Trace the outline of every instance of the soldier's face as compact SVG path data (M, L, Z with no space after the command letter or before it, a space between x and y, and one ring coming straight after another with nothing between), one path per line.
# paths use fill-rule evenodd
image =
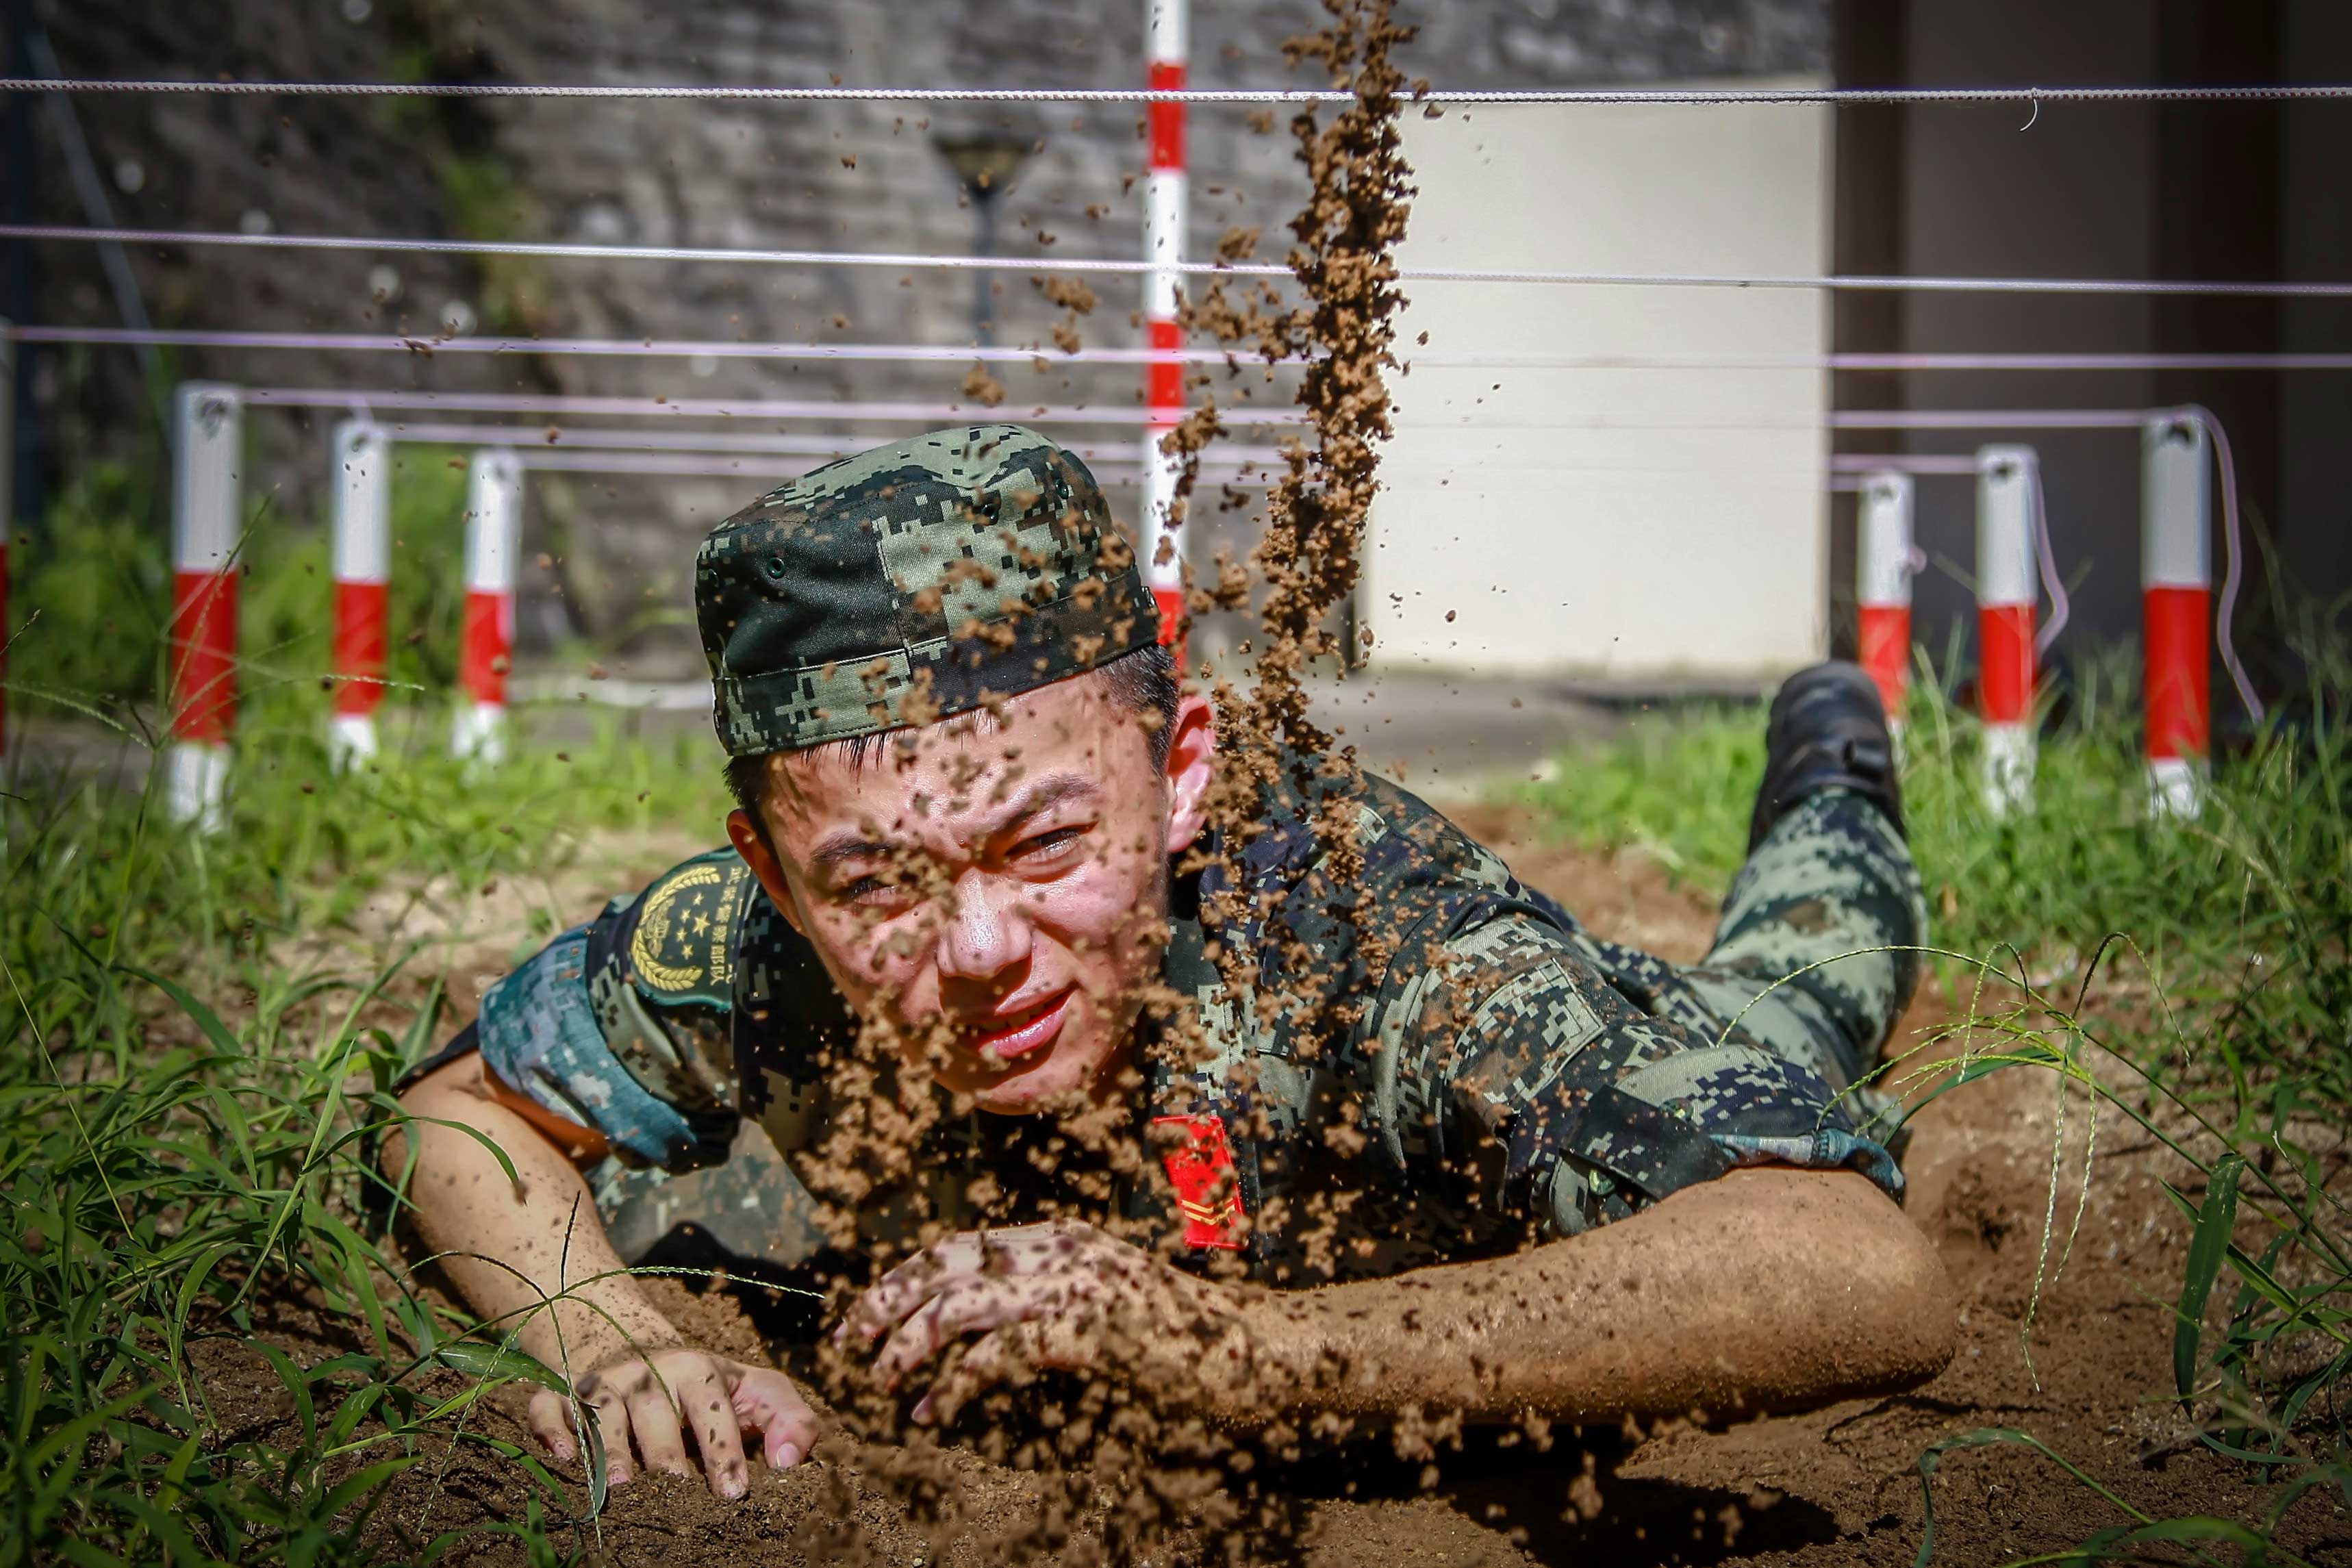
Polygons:
M1000 719L967 715L887 738L862 761L835 746L776 758L763 807L765 843L739 811L730 832L784 916L812 942L842 993L861 1016L887 1023L907 1059L927 1063L940 1083L992 1111L1020 1113L1080 1092L1098 1100L1117 1090L1118 1070L1129 1064L1142 987L1157 978L1167 908L1168 858L1199 837L1214 742L1206 701L1195 696L1180 709L1164 767L1154 763L1149 731L1108 696L1101 679L1077 677L1008 701Z

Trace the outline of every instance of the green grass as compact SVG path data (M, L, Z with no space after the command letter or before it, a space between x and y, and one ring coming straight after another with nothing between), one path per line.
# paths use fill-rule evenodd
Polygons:
M2130 688L2114 661L2086 676L2072 718L2041 743L2032 812L2002 816L1989 810L1979 787L1976 721L1932 687L1915 690L1905 727L1904 802L1937 945L1979 954L2013 945L2033 973L2051 981L2077 973L2112 932L2128 934L2198 1049L2188 1079L2160 1018L2145 1016L2117 1038L2167 1080L2235 1097L2254 1115L2254 1079L2284 1073L2332 1105L2352 1104L2352 671L2330 666L2314 683L2294 725L2275 726L2214 768L2205 816L2186 825L2149 816ZM1760 711L1715 710L1639 719L1620 742L1561 757L1555 778L1512 792L1547 832L1600 848L1637 847L1704 893L1720 893L1740 863L1763 756Z
M91 709L124 721L163 689L163 633L173 595L169 539L146 477L169 466L98 463L79 472L38 527L24 531L13 545L19 621L7 653L12 716L37 720ZM402 446L394 458L389 681L419 693L446 691L455 680L463 604L463 541L466 482L461 456L455 448ZM331 579L325 517L297 521L263 502L248 517L237 560L253 564L240 582L239 632L244 686L316 680L330 666Z
M490 1446L530 1477L542 1552L571 1526L563 1492L529 1458L483 1436L470 1415L484 1389L532 1370L479 1342L451 1348L466 1325L435 1318L365 1223L362 1137L397 1114L386 1090L403 1066L438 1040L443 980L436 952L383 948L350 927L364 899L386 888L472 889L495 878L560 868L589 831L719 822L724 793L707 744L632 742L611 722L563 761L541 749L492 773L468 773L438 754L439 712L414 727L420 749L338 782L320 743L327 701L315 681L254 675L226 832L205 839L172 826L89 772L55 777L25 762L3 801L8 896L0 901L0 1562L345 1563L435 1553L429 1497L452 1445ZM213 1408L199 1367L224 1352L268 1362L285 1388L278 1419ZM292 1299L358 1328L361 1348L307 1367L286 1356L267 1316ZM134 767L145 752L127 731L113 740ZM498 1374L468 1386L452 1367ZM397 1485L403 1508L372 1514Z
M380 763L339 779L325 753L331 588L324 529L257 504L242 542L238 743L224 832L205 838L160 818L127 783L153 775L172 574L148 464L87 468L16 546L19 594L7 672L17 746L0 792L0 1568L33 1562L337 1563L429 1552L431 1475L455 1444L488 1442L467 1423L478 1394L448 1367L528 1373L428 1310L367 1222L364 1138L396 1114L388 1085L442 1035L447 952L359 923L373 896L459 900L499 879L561 869L593 833L719 825L726 804L714 748L698 733L647 743L617 714L567 719L562 748L520 746L505 768L468 771L444 755L460 618L464 473L445 449L403 448L394 489L391 681ZM270 1364L284 1384L283 1419L259 1422L209 1403L201 1364L225 1350ZM291 1300L364 1329L363 1348L306 1369L287 1359L268 1317ZM562 1491L546 1483L530 1507L541 1554L570 1527ZM518 959L571 912L540 908L510 937ZM394 1486L427 1503L371 1518Z
M2021 1563L2236 1563L2242 1568L2311 1568L2274 1539L2282 1520L2307 1493L2339 1494L2352 1504L2352 1435L2335 1405L2352 1361L2352 1226L2310 1138L2342 1126L2343 1106L2315 1100L2307 1081L2276 1067L2259 1075L2261 1106L2250 1119L2222 1120L2149 1068L2145 1045L2104 1027L2086 1005L2103 960L2121 962L2131 944L2117 935L2059 994L2038 983L2011 951L1999 962L1954 959L1968 979L1972 1004L1889 1070L1885 1084L1904 1093L1912 1110L2006 1069L2045 1070L2061 1079L2061 1117L2053 1132L2050 1186L2024 1331L2029 1366L2033 1315L2044 1286L2070 1257L2090 1191L2101 1114L2120 1114L2179 1163L2162 1190L2189 1229L2189 1244L2173 1305L2171 1397L2200 1446L2270 1484L2267 1503L2255 1517L2155 1517L2136 1508L2029 1430L1979 1427L1930 1444L1918 1461L1927 1519L1915 1568L1933 1563L1937 1522L1932 1476L1948 1453L2002 1444L2036 1452L2122 1517L2064 1552L2022 1560ZM2065 1105L2072 1100L2090 1117L2071 1215L2060 1201Z
M1917 1104L2003 1069L2056 1072L2091 1108L2124 1114L2179 1158L2179 1173L2167 1190L2192 1236L2175 1303L2174 1389L2204 1446L2277 1483L2264 1518L2158 1520L2136 1512L2028 1432L1989 1428L1937 1443L1921 1459L1923 1486L1947 1452L2002 1442L2039 1451L2126 1517L2054 1561L2301 1563L2273 1541L2278 1518L2313 1488L2352 1497L2352 1433L2335 1408L2352 1361L2352 1224L2310 1142L2314 1128L2341 1130L2352 1110L2352 666L2323 657L2290 722L2277 722L2214 765L2202 816L2182 823L2149 814L2126 661L2106 660L2080 679L2071 716L2042 739L2032 812L1996 815L1980 792L1977 724L1931 683L1915 689L1906 716L1903 784L1910 834L1927 894L1937 963L1969 1005L1890 1076ZM1547 831L1599 848L1638 848L1702 891L1720 892L1739 865L1763 756L1761 711L1716 710L1644 718L1615 743L1564 756L1554 779L1510 792ZM2062 1263L2070 1237L2054 1168L2042 1261Z
M591 833L718 822L725 800L708 742L641 742L610 721L568 753L525 746L508 768L470 773L439 755L456 642L461 476L439 452L411 452L397 497L394 750L378 767L336 781L323 754L326 559L319 532L263 510L251 521L239 755L226 832L203 839L150 816L110 774L147 767L168 573L131 470L91 469L29 539L12 676L16 714L75 724L79 773L25 766L0 786L7 894L0 910L0 1568L33 1562L331 1563L425 1560L453 1545L434 1523L438 1478L455 1452L487 1450L523 1477L524 1516L507 1525L536 1562L577 1556L593 1544L593 1517L533 1460L484 1435L476 1404L498 1381L543 1376L466 1322L435 1315L369 1225L362 1137L397 1114L386 1088L441 1033L442 956L356 931L366 900L384 889L463 889L562 866ZM2299 1341L2352 1345L2346 1227L2299 1133L2314 1114L2340 1120L2349 1098L2352 754L2339 724L2352 681L2331 678L2311 693L2309 720L2220 766L2208 816L2190 826L2147 822L2125 687L2095 679L2042 755L2037 812L1995 821L1976 799L1970 722L1929 690L1909 714L1909 810L1943 948L1998 956L1969 1042L1954 1033L1929 1054L1967 1057L1952 1084L2019 1068L2059 1073L2178 1148L2178 1202L2194 1239L2179 1289L2174 1387L2212 1447L2277 1482L2277 1495L2349 1485L2333 1400L2352 1351L2319 1361L2273 1353ZM1696 886L1718 889L1736 867L1761 752L1757 715L1716 713L1640 724L1620 747L1568 758L1560 780L1523 796L1554 831L1602 846L1641 845ZM2126 1515L2095 1548L2118 1559L2179 1543L2263 1562L2267 1522L2140 1520ZM212 1404L203 1373L225 1354L270 1367L284 1397L268 1419ZM353 1328L354 1348L311 1365L288 1356L274 1313L292 1300ZM2086 1064L2108 1047L2146 1074L2120 1098ZM1923 1478L1955 1447L2034 1438L1998 1429L1952 1439L1922 1459ZM2076 988L2102 949L2125 981ZM545 910L512 940L519 957L558 917Z

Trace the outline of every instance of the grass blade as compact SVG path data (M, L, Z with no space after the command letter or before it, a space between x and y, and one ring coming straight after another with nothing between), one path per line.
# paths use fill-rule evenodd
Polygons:
M1922 1484L1924 1519L1921 1545L1913 1568L1928 1568L1934 1552L1936 1528L1932 1478L1945 1453L2010 1443L2028 1447L2065 1469L2074 1479L2143 1526L2154 1522L2033 1435L2017 1428L1979 1428L1934 1444L1923 1450L1917 1466Z
M453 1370L478 1379L504 1379L526 1381L546 1387L567 1398L572 1396L569 1381L527 1352L507 1346L489 1346L476 1342L457 1341L442 1343L434 1351L434 1358Z
M2194 1396L2203 1314L2214 1282L2230 1248L2237 1209L2239 1179L2245 1162L2233 1153L2223 1158L2214 1166L2191 1238L2181 1291L2177 1303L2173 1351L2173 1368L2176 1394L2184 1404Z
M211 1008L177 983L148 970L131 965L123 965L122 971L162 990L197 1026L225 1057L239 1060L250 1054Z

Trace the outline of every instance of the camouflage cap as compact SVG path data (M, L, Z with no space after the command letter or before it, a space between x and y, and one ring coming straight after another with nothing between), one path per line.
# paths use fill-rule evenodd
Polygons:
M753 755L923 723L1085 671L1156 639L1155 605L1093 476L1072 452L1032 430L1000 423L932 431L824 466L782 487L716 527L698 552L696 587L699 629L713 680L715 726L730 755Z

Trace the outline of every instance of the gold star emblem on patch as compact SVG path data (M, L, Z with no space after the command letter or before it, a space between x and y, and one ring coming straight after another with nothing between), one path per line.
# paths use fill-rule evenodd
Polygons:
M707 964L671 949L674 938L680 943L689 937L688 911L695 902L690 897L685 909L672 910L674 902L695 889L718 885L724 879L719 868L697 864L659 885L647 895L631 942L631 961L640 978L658 991L681 992L692 989L705 974Z

